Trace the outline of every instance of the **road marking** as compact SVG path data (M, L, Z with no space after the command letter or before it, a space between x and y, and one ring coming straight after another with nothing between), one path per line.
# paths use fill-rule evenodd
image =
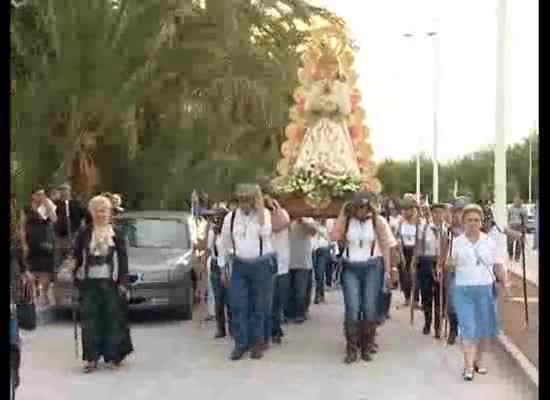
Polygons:
M508 337L501 333L498 337L499 342L502 344L505 349L515 360L528 377L538 388L539 384L539 377L538 368L534 366L531 362Z

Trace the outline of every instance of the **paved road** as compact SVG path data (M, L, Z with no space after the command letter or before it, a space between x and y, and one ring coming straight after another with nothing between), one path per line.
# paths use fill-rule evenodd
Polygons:
M284 346L271 349L263 360L227 361L231 347L229 341L213 341L213 324L199 328L195 322L163 321L156 320L134 323L132 329L136 351L122 369L114 372L101 370L91 375L82 375L74 355L71 324L67 322L52 323L24 336L23 383L17 398L21 400L53 399L60 400L91 400L104 399L133 400L170 399L231 400L253 399L272 400L288 399L305 400L364 400L387 399L411 400L468 399L530 400L538 399L536 391L511 360L497 345L487 359L490 375L477 377L473 383L464 383L461 378L462 357L458 347L447 347L431 338L420 335L420 313L414 330L407 322L407 310L394 310L392 319L382 328L378 339L382 350L374 362L347 366L342 363L343 347L341 323L342 303L340 293L330 292L327 305L313 306L311 320L302 326L289 326Z

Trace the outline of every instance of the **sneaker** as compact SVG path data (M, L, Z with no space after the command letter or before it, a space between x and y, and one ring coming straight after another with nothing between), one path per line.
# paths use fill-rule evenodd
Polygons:
M473 369L471 370L464 370L463 375L464 380L467 381L473 381L474 377L474 371Z
M487 375L488 373L488 369L479 365L476 362L474 365L474 370L477 374L482 375Z

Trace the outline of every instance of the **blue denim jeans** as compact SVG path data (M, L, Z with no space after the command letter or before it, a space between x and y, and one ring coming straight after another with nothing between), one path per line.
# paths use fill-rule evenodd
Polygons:
M273 256L267 255L250 261L234 257L232 261L232 271L230 287L230 306L232 314L232 330L236 346L240 350L245 350L263 341L264 337L266 316L270 314L273 270Z
M371 322L377 322L380 317L380 305L383 283L383 263L381 257L375 257L364 263L351 263L347 261L343 262L342 280L345 308L345 317L346 321L352 321L365 320Z
M289 271L289 292L287 306L285 312L286 317L290 319L301 317L305 318L308 304L308 287L310 287L311 278L311 274L310 270L304 269L294 269Z
M330 247L323 247L315 250L314 265L313 263L314 268L315 282L316 292L322 295L324 295L325 282L327 274L327 270L331 261Z

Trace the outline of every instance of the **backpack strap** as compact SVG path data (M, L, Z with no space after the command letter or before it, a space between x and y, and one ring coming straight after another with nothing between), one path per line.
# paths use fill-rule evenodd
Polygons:
M373 217L372 220L374 236L374 240L373 240L371 245L370 256L373 257L376 244L377 232L377 228L376 218ZM347 244L347 233L349 228L350 218L348 217L347 216L345 228L346 246L345 250L346 254L346 256L349 260L349 248Z
M230 221L230 233L233 249L233 253L235 256L236 252L236 246L234 236L234 225L236 213L236 210L233 210L231 214Z
M230 224L230 231L231 239L233 247L233 254L236 255L236 246L233 231L234 233L234 225L236 213L236 209L231 213ZM263 240L261 236L259 236L259 251L261 257L263 254Z
M348 216L346 216L345 228L344 233L344 243L346 256L349 260L349 248L348 244L347 235L349 228L351 218Z

